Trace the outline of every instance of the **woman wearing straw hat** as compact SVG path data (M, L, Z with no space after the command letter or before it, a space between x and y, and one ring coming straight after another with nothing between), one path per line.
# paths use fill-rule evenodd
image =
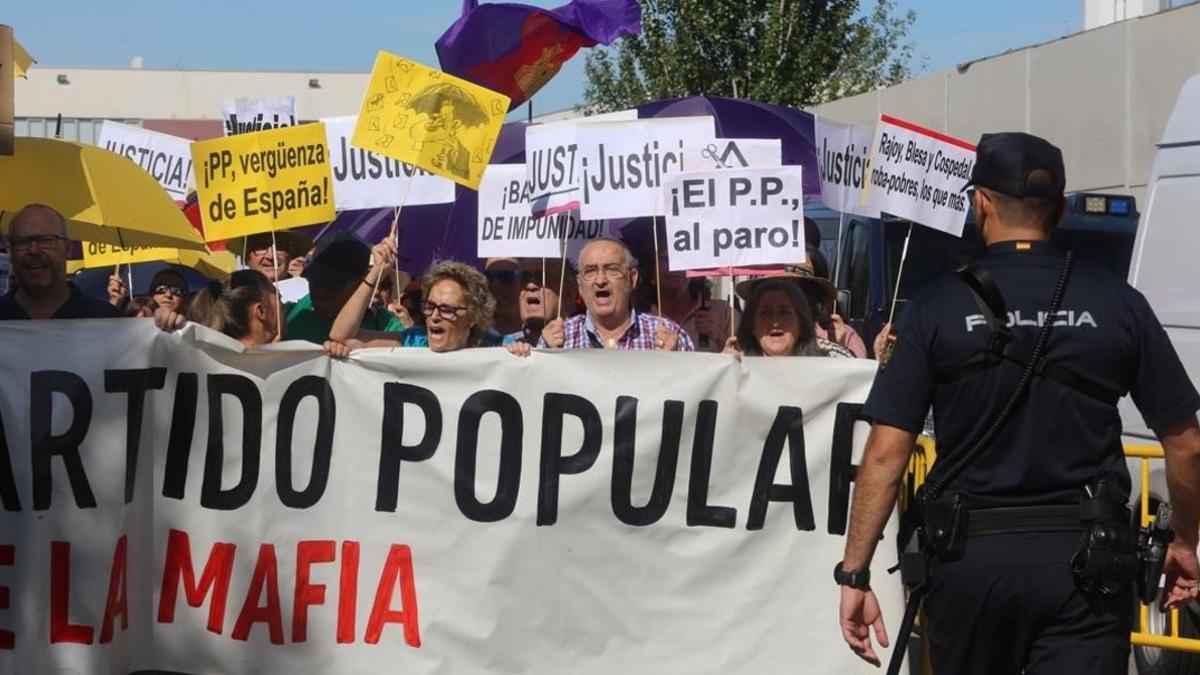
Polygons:
M811 308L801 284L828 283L812 274L811 265L802 264L789 266L781 273L740 282L735 289L747 305L734 336L726 341L724 352L736 356L823 356L843 358L854 358L853 354L843 346L818 336Z

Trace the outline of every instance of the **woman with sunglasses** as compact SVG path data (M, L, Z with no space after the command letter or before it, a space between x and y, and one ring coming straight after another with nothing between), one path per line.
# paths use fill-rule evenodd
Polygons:
M157 307L161 307L182 314L187 312L187 300L190 294L186 279L178 272L172 269L164 269L155 274L150 283L149 288L150 293L149 297Z
M423 301L421 307L423 322L402 334L363 330L359 326L381 272L394 264L396 254L395 240L390 237L375 246L372 252L373 264L357 290L338 315L330 333L330 342L346 344L349 348L370 347L426 347L435 352L448 352L470 347L499 345L499 337L489 331L495 310L495 301L489 289L486 277L473 267L456 261L435 261L422 280Z

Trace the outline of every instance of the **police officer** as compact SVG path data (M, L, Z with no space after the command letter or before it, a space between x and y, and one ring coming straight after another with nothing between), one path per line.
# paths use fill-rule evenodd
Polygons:
M1128 393L1164 446L1176 537L1166 551L1164 603L1171 608L1195 600L1199 571L1196 555L1200 510L1200 398L1145 298L1118 277L1078 260L1064 273L1064 256L1048 239L1065 214L1065 173L1060 149L1040 138L1018 132L982 136L968 187L987 253L965 274L948 274L930 283L904 310L892 359L880 369L863 412L874 422L858 474L844 559L834 571L842 587L840 621L844 639L861 658L879 665L870 634L884 647L888 640L878 601L870 588L869 569L917 436L932 405L939 455L928 484L986 436L991 439L946 483L940 505L958 503L966 512L961 545L929 562L926 607L933 666L937 673L1126 673L1134 584L1111 584L1103 593L1072 568L1088 525L1080 520L1084 488L1129 492L1130 480L1123 457L1116 398ZM1028 368L1058 285L1066 287L1036 367ZM1002 408L1011 397L1015 406L1006 423L996 423ZM1120 515L1123 502L1106 512Z

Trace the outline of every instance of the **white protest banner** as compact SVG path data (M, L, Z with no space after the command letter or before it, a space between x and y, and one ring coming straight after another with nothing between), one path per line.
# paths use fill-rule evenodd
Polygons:
M870 169L870 177L865 193L866 201L881 211L956 236L961 236L969 204L962 188L968 182L975 160L975 147L967 142L882 114L875 131Z
M352 146L350 142L358 116L345 116L324 118L332 164L334 204L337 210L352 210L395 206L452 203L455 199L455 184L449 180L403 162Z
M754 265L795 263L805 260L802 167L797 165L774 168L752 169L731 169L673 174L666 179L664 187L668 209L665 221L671 271Z
M662 186L667 177L684 170L683 161L684 147L703 147L715 140L715 124L712 117L659 118L622 122L605 122L580 126L577 130L577 140L582 172L581 217L588 219L628 218L663 215L667 206L662 201Z
M297 99L293 96L273 96L271 97L244 97L222 98L221 105L224 135L233 135L297 125Z
M579 125L606 121L637 120L637 110L626 110L567 121L533 125L526 128L526 162L527 178L531 186L530 206L532 215L539 218L548 215L579 209L582 189L582 171L577 150L576 132Z
M717 139L702 146L689 146L684 148L684 171L700 171L733 168L757 168L778 167L782 165L782 145L780 139Z
M878 673L846 648L836 621L840 592L828 573L842 556L852 483L868 425L855 421L877 369L874 361L809 358L768 359L653 352L539 352L520 360L497 348L435 355L423 349L365 350L332 362L313 344L291 342L253 350L200 326L165 335L146 321L114 320L11 322L0 345L0 417L6 438L0 453L0 673L205 673L514 673L773 672ZM895 558L879 554L871 584L890 623L899 620L904 598L897 577L883 572ZM879 550L895 550L893 522Z
M496 257L537 257L562 258L565 238L568 257L573 257L586 241L608 234L607 221L580 221L577 211L562 212L541 218L532 218L529 207L530 189L525 166L517 164L489 166L483 176L478 193L478 223L477 256L481 258Z
M96 145L130 159L157 180L176 201L184 201L193 175L193 168L189 140L116 122L105 120L102 124Z
M872 139L872 129L863 126L833 121L825 118L816 117L815 127L822 195L822 203L831 210L878 219L880 212L870 204L863 204L861 199L866 177Z

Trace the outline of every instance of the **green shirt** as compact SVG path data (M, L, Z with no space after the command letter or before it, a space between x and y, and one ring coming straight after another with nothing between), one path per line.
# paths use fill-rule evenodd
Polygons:
M297 302L284 304L287 328L285 335L285 340L305 340L321 345L328 340L333 321L317 313L313 307L310 295L306 295ZM364 314L360 329L403 333L405 328L398 318L388 311L371 308Z

